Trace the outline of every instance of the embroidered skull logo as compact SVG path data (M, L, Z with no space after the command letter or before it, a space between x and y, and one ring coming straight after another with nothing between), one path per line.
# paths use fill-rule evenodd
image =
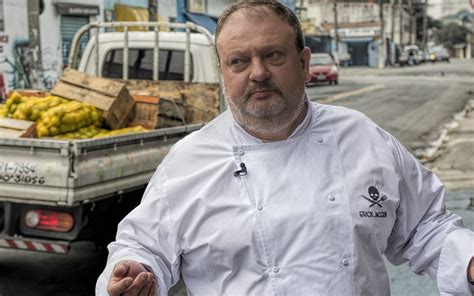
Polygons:
M368 188L368 192L371 199L372 198L374 201L378 201L379 197L379 192L377 188L373 186L371 186Z
M363 195L360 195L365 199L367 200L372 204L368 207L371 207L375 205L378 205L381 209L382 207L383 206L379 203L384 201L388 198L387 197L386 195L380 196L380 194L378 190L375 186L370 186L368 189L369 197L367 197Z

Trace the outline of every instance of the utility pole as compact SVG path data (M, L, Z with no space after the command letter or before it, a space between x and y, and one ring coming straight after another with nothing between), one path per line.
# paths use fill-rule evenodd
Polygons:
M426 0L424 1L423 10L423 19L422 42L423 50L426 50L427 46L427 10L428 0Z
M388 58L388 62L392 67L394 61L392 60L393 54L393 50L391 50L395 47L391 46L395 44L395 39L394 41L395 35L395 0L390 0L391 16L391 27L390 25L391 31L390 37L389 52L390 54Z
M409 18L409 44L414 44L413 37L413 9L412 0L408 0Z
M391 37L390 35L391 42L394 42L395 30L395 0L390 0L391 14Z
M335 47L336 45L335 55L338 62L339 60L339 56L338 58L339 52L339 44L338 27L338 23L337 4L337 0L334 0L333 5L334 17L334 21L335 39Z
M398 0L399 6L399 40L400 46L403 46L404 44L404 17L403 19L404 13L403 0Z
M380 36L381 40L379 50L378 68L383 68L385 67L386 57L386 45L385 38L384 25L383 4L383 0L379 0L379 7L380 27Z

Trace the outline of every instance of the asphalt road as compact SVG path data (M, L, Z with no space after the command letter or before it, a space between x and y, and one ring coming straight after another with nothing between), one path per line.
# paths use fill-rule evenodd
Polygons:
M474 60L468 61L453 60L450 64L431 64L405 68L392 68L383 70L368 68L343 68L339 85L321 85L309 87L307 91L312 100L324 103L345 106L359 110L367 115L398 138L409 148L414 149L425 146L429 140L436 138L440 127L451 119L454 113L462 109L468 99L474 97ZM77 243L72 246L72 252L66 256L0 249L0 296L85 295L93 295L95 281L102 269L106 258L104 254L97 252L91 243ZM438 295L433 282L410 273L406 266L390 268L392 296ZM466 209L470 197L474 196L473 191L448 193L452 198L448 204L449 208L463 216L468 227L474 228L474 218L471 210ZM180 286L174 289L170 295L185 295L184 288Z
M430 140L436 138L439 128L452 119L452 115L462 109L470 98L474 99L474 60L454 60L449 64L427 64L414 67L392 68L382 70L369 68L344 68L341 74L340 85L322 85L308 88L307 93L312 100L319 102L349 107L363 112L385 129L389 131L410 149L415 149L425 145ZM333 97L342 95L340 99Z

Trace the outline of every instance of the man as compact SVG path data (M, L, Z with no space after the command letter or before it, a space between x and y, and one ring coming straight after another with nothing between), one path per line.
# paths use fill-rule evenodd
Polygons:
M192 134L176 144L158 168L146 191L141 204L120 223L116 241L109 246L108 264L97 283L97 295L166 295L168 288L177 282L181 273L191 295L389 295L389 282L383 259L384 254L394 265L409 261L411 269L418 273L426 273L436 279L441 294L468 295L473 291L467 276L474 276L474 270L467 270L473 252L474 239L471 231L462 227L461 218L446 211L443 204L444 189L438 178L424 168L390 135L360 113L343 108L309 103L303 88L309 77L310 50L305 47L300 26L294 14L276 1L247 1L231 6L219 19L216 35L216 45L225 87L224 91L230 110L223 113L198 132Z

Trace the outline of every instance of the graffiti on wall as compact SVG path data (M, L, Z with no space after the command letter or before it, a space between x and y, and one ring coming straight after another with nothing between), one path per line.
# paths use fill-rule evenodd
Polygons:
M4 82L4 86L7 91L18 88L30 88L31 84L29 80L28 73L29 65L27 61L28 51L28 42L23 40L15 40L9 49L8 43L4 44L3 52L0 56L0 70L3 76Z
M61 67L59 59L55 55L54 53L57 52L57 49L50 47L44 47L42 50L42 60L43 80L43 84L46 89L51 89L58 80L58 75L61 71L60 67Z
M15 40L9 45L9 35L0 35L0 101L5 101L5 94L14 89L38 88L39 89L51 89L58 80L58 76L61 71L60 61L55 56L56 49L49 47L43 48L42 53L42 77L37 86L33 85L30 79L30 75L32 75L33 63L33 53L27 40Z

